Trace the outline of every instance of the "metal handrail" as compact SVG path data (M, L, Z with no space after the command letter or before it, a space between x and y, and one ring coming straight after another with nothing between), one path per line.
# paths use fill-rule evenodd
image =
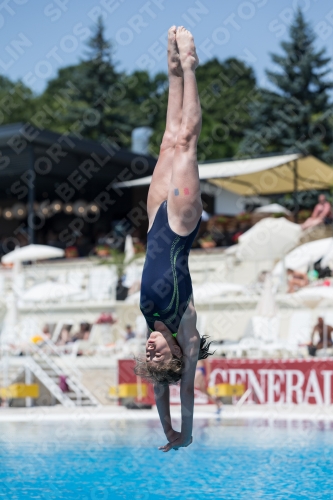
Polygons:
M65 364L69 371L73 373L75 376L80 377L82 376L82 372L76 367L74 367L68 363L67 362L66 358L59 353L53 341L47 338L40 332L43 337L45 343L57 357L61 359L64 364Z
M77 400L81 402L82 396L83 394L90 399L93 404L100 407L100 404L93 394L84 386L74 373L69 374L66 372L67 379L66 382L71 389L75 392ZM39 347L33 344L33 350L40 355L42 359L49 364L50 367L59 375L63 375L63 372L57 364ZM47 339L47 343L55 352L59 357L61 357L55 350L52 342ZM66 366L70 369L72 367Z
M58 385L57 385L34 359L30 355L25 361L25 367L35 374L35 375L48 389L56 398L60 402L67 407L75 407L75 402L70 399L66 394L62 392Z
M55 373L59 376L63 375L63 372L56 363L53 362L53 361L44 351L34 344L32 344L33 351L41 357ZM75 392L76 397L78 401L81 401L81 392L80 388L76 387L76 386L75 382L70 378L72 377L68 377L68 380L66 380L67 385Z

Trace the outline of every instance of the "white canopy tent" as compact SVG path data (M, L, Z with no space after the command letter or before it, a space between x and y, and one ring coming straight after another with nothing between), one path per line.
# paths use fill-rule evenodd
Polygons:
M313 189L330 189L333 185L333 169L323 162L313 156L304 156L294 153L256 158L208 163L199 165L199 176L201 180L207 180L219 187L229 190L242 196L267 195L282 193L288 193ZM151 183L152 175L140 179L115 183L114 188L126 188L147 185Z

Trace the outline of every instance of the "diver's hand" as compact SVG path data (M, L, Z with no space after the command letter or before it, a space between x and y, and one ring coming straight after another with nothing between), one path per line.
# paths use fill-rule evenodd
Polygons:
M186 447L190 445L193 441L192 435L190 438L186 438L186 439L180 434L182 433L176 433L181 435L175 440L171 442L170 442L163 446L158 448L160 450L164 452L168 452L172 449L177 450L181 447Z

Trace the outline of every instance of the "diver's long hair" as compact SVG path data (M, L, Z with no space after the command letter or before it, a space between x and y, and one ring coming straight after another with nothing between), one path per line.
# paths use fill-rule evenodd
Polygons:
M134 369L135 374L156 385L169 385L176 384L180 381L185 364L182 356L181 358L174 357L166 364L161 365L148 363L145 358L135 358L136 362L136 365ZM200 343L198 360L205 359L214 353L208 351L212 342L207 342L208 336L203 335L200 339Z
M209 352L209 349L212 342L207 342L207 340L209 337L210 336L203 335L200 339L200 344L198 360L205 359L207 359L208 356L213 355L215 351L213 352Z

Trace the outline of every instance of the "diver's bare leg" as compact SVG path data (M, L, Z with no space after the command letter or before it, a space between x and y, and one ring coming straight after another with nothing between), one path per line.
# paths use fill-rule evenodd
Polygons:
M174 155L171 181L168 196L168 213L170 225L175 232L181 235L189 234L195 227L202 213L202 208L197 159L197 144L201 129L201 109L195 74L195 70L199 62L196 52L193 37L189 31L181 27L177 29L176 38L178 46L181 64L184 76L184 93L181 125L177 138L177 142Z
M151 227L157 211L161 203L167 199L172 172L172 167L177 137L182 120L183 90L183 72L180 63L178 48L176 40L176 26L172 26L168 32L168 64L169 92L165 131L160 149L160 153L158 161L155 168L149 191L147 204L149 221Z

